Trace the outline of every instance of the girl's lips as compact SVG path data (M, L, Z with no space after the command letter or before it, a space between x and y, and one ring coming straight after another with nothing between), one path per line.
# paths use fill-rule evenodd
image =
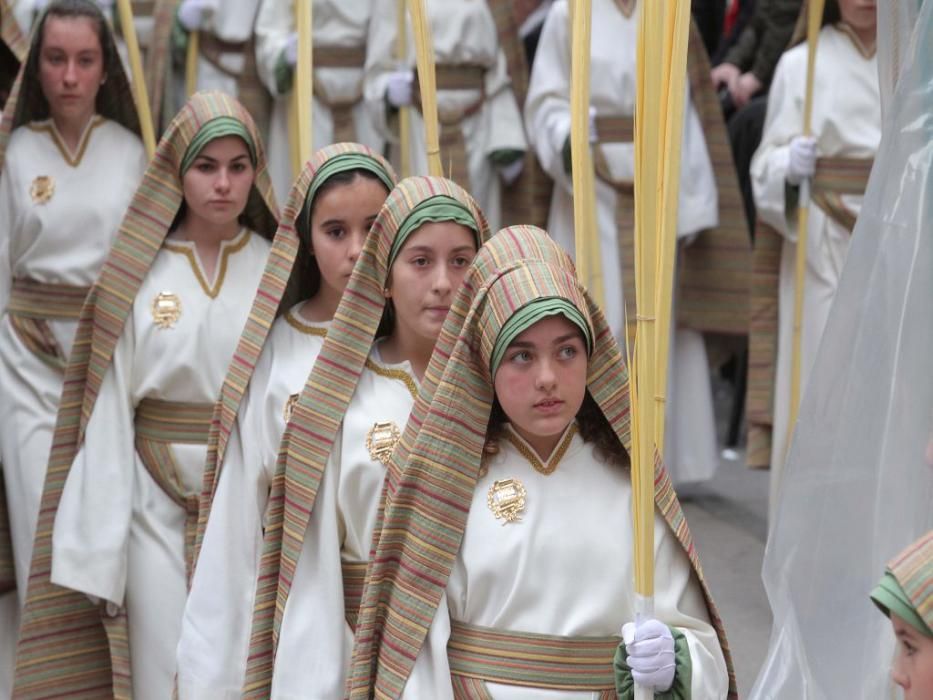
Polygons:
M565 403L561 400L555 399L546 399L536 403L535 402L534 407L538 412L547 413L555 413L560 411Z

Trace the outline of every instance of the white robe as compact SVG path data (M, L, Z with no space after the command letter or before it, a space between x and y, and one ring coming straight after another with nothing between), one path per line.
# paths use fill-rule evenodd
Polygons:
M292 171L291 150L298 145L290 143L289 116L291 90L285 94L279 94L275 69L292 33L297 31L292 3L287 0L262 0L256 23L256 58L260 78L275 99L271 120L268 148L270 172L277 197L284 202L295 175ZM366 46L374 0L315 0L312 15L312 42L314 47L338 46L345 47ZM330 102L347 101L362 97L362 68L315 68L314 80ZM317 150L333 143L333 122L330 110L314 95L312 101L312 149ZM361 101L352 112L357 141L381 153L383 149L383 138L373 125Z
M413 405L417 384L409 363L387 365L380 360L377 344L370 356L372 369L367 368L361 376L326 467L305 537L292 588L284 612L272 684L272 698L279 700L343 697L346 674L351 659L353 631L345 620L344 593L340 561L357 562L368 561L386 469L383 464L372 459L365 445L366 438L374 423L391 421L403 432Z
M10 139L0 183L0 335L0 450L10 515L20 601L24 603L38 512L61 390L62 374L44 363L25 346L13 328L6 311L14 278L30 278L39 282L88 287L94 282L139 182L147 161L140 139L115 121L93 120L77 152L82 155L75 165L70 165L50 120L17 128ZM70 352L77 321L51 320L47 324L66 357ZM54 181L54 194L46 203L35 203L29 191L38 176L50 176Z
M564 170L563 149L570 132L570 27L566 0L558 0L553 6L541 34L525 107L526 130L542 165L555 182L548 224L550 234L571 256L575 253L573 216L572 179ZM697 331L676 327L671 344L671 378L668 395L668 420L674 427L668 431L664 458L675 484L706 480L714 474L718 460L708 364L703 338ZM627 19L612 0L594 0L592 33L590 102L600 116L633 115L635 107L637 14ZM677 236L683 246L693 234L718 225L718 196L711 162L698 114L690 101L688 89L683 137ZM623 285L616 220L616 191L608 184L596 178L597 217L607 320L615 336L621 340L624 332ZM612 175L618 182L634 180L634 144L613 143L600 145Z
M227 42L246 42L252 37L260 0L237 0L233 2L221 0L210 0L209 6L204 13L201 30ZM222 72L201 56L198 63L197 90L218 90L236 97L238 94L237 79ZM222 53L219 58L219 63L226 69L238 75L244 68L246 57L245 53Z
M285 406L291 397L300 394L322 346L328 323L308 323L293 309L275 323L261 353L230 437L184 614L177 654L178 689L181 700L240 699L248 650L256 581L262 546L264 518L282 435L286 427Z
M85 440L71 467L56 516L53 538L52 582L126 607L129 619L129 639L135 697L162 700L171 696L175 669L175 653L187 591L185 559L185 512L163 491L148 472L134 449L134 409L143 398L212 404L217 397L253 301L270 248L269 241L244 229L233 240L223 243L216 269L220 277L209 287L216 297L207 294L208 284L189 241L166 241L140 288L103 380L85 435ZM205 444L173 444L171 448L186 492L200 494L206 450ZM181 314L173 328L160 328L154 322L151 309L153 298L168 290L180 298Z
M619 636L622 625L635 619L631 487L626 469L604 463L577 433L553 473L544 476L506 439L499 440L500 452L489 460L487 473L478 479L462 544L436 615L404 691L403 698L453 699L447 651L451 620L500 630L564 636ZM655 513L655 618L685 634L692 662L692 697L710 700L725 698L728 691L728 673L715 629L711 626L703 595L686 555L662 517ZM495 517L487 504L487 494L495 480L517 478L526 489L526 504L518 522L507 523ZM596 693L536 689L489 682L486 687L495 700L553 700L595 698Z
M785 456L789 419L797 222L797 210L788 210L785 193L790 141L802 132L807 49L805 43L787 51L779 61L769 95L768 110L761 143L752 161L750 170L758 215L783 236L779 288L779 324L771 463L771 511L776 503ZM813 97L812 133L817 137L817 157L873 158L879 146L881 134L880 98L876 57L866 58L846 32L827 25L820 32ZM809 207L808 242L801 357L801 396L805 390L843 267L850 237L846 229L825 215L818 206ZM861 205L862 196L843 195L844 204L857 215Z
M504 54L500 46L495 22L486 0L460 0L454 3L443 0L426 0L425 4L431 28L435 60L438 65L470 64L485 66L485 102L480 110L462 121L470 184L466 189L474 196L487 218L492 232L499 229L501 205L500 179L489 156L497 150L527 150L527 144L521 121L521 113L511 86ZM369 36L365 86L366 101L373 121L387 141L397 142L398 134L389 126L385 96L389 72L403 68L414 68L417 63L410 20L407 29L408 42L407 61L397 61L395 49L397 30L396 6L394 2L379 2L375 7ZM412 175L428 175L423 119L419 111L412 107L409 140ZM460 111L474 104L481 94L475 90L439 90L437 96L438 112Z

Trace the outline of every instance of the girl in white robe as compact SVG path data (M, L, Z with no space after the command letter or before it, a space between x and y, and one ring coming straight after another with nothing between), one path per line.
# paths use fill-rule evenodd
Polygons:
M881 140L881 122L878 72L873 39L867 46L847 22L844 9L841 23L824 25L819 35L811 121L815 147L816 186L835 159L845 159L851 182L837 193L829 192L830 207L815 188L813 202L809 208L808 242L801 349L801 396L805 389L840 277L855 219L858 214L872 161ZM802 131L807 49L805 43L788 50L779 61L769 95L768 109L762 140L750 166L758 216L782 236L778 307L778 332L773 415L770 506L773 513L779 488L788 442L790 407L790 381L793 347L793 319L797 225L797 188L787 182L792 142ZM826 8L833 10L836 3L830 1ZM840 185L838 176L830 185Z
M634 132L617 140L599 130L608 120L633 116L635 108L637 3L618 0L594 0L591 48L591 109L595 110L596 159L606 164L596 181L597 216L607 319L616 339L623 340L625 303L623 289L634 288L624 278L620 261L620 244L626 236L617 223L617 186L634 183ZM526 129L544 169L556 181L547 228L569 254L574 252L572 181L569 168L571 36L567 1L558 0L551 8L539 41L525 108ZM667 432L666 461L675 484L710 479L719 463L707 355L702 335L695 330L676 324L672 334L668 413L673 428ZM677 235L681 247L688 245L698 234L719 224L719 203L715 176L698 113L689 99L689 88L684 120Z
M620 353L601 313L578 283L568 257L539 228L515 227L500 231L479 253L448 316L410 419L390 465L384 514L357 627L349 697L464 698L632 698L632 677L666 698L732 698L727 646L667 473L661 465L656 478L654 613L634 627L637 602L633 591L632 516L628 452L628 381ZM662 661L641 658L646 641Z
M274 246L293 251L292 286L312 294L275 321L267 337L259 330L261 350L257 360L254 353L258 328L247 328L222 392L224 405L240 403L232 413L222 415L214 455L209 452L204 491L210 510L184 615L177 656L179 696L185 698L238 697L243 684L254 583L258 572L263 520L281 437L294 404L306 382L368 231L396 178L387 161L359 144L340 144L323 149L313 157L291 192ZM267 309L275 311L276 303L267 303L285 292L279 275L266 278L257 293L251 324ZM266 274L281 265L279 255L272 255ZM284 245L289 238L295 242L288 248Z
M372 123L362 102L363 66L369 47L367 39L374 7L374 0L315 0L312 15L312 37L314 76L314 93L312 97L312 147L318 149L335 142L356 141L382 153L384 139ZM294 136L289 114L297 55L297 26L294 15L294 3L287 0L262 0L256 23L256 57L260 78L274 98L270 127L269 151L273 183L277 193L283 197L293 179L291 147Z
M468 193L447 180L420 177L403 180L390 195L373 226L312 373L296 405L284 436L266 517L262 565L249 597L255 604L245 685L253 695L278 698L341 696L353 637L352 629L373 534L388 456L407 417L436 337L463 274L477 248L488 236L484 218ZM271 596L282 600L277 646L272 647L272 619L262 611ZM234 619L243 612L228 611Z
M251 117L239 103L222 93L198 93L178 115L167 132L126 215L108 263L85 308L85 328L91 325L91 355L107 359L93 366L91 378L69 389L86 391L80 440L63 456L66 441L59 436L50 465L62 482L47 481L44 495L55 523L50 537L52 584L99 601L109 638L114 693L132 692L136 698L165 698L172 693L177 642L191 565L206 444L214 403L246 319L265 264L278 213L266 173L262 143ZM71 650L74 664L96 665L100 648ZM53 654L53 642L67 638L64 620L44 640L43 652ZM35 566L27 606L45 594ZM122 306L116 311L105 295L118 288ZM79 367L84 353L75 350L67 376ZM25 625L21 645L33 641Z
M500 222L502 182L511 183L519 174L527 144L521 121L521 113L511 86L506 60L489 3L485 0L452 3L441 0L426 0L425 5L431 28L437 72L437 103L441 132L441 158L444 172L475 196L494 230ZM396 5L392 2L379 2L375 4L368 42L365 84L366 102L373 122L387 141L396 143L399 137L395 125L397 108L417 104L414 43L410 20L407 26L408 47L405 60L398 60L396 52L398 26ZM412 174L428 173L423 120L418 109L412 107L409 139Z

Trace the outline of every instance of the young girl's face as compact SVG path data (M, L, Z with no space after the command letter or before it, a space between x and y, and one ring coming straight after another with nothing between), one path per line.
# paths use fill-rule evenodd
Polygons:
M392 301L395 314L395 326L393 333L401 333L412 339L433 345L443 325L455 294L462 282L465 274L476 253L475 235L468 227L452 222L430 222L422 225L407 238L391 267L388 294Z
M507 348L495 375L494 386L499 403L515 431L543 457L548 456L566 428L573 421L581 406L586 392L587 360L585 343L578 327L562 316L556 315L541 320L519 335Z
M224 225L236 220L245 209L254 178L255 172L246 143L240 137L231 135L218 138L208 143L197 156L182 178L184 196L188 211L188 216L215 226Z
M321 288L339 296L343 291L352 273L364 241L388 194L386 186L374 179L358 175L351 182L327 188L319 193L315 200L310 222L312 251L316 259L321 276Z
M891 674L893 681L904 690L904 700L930 700L933 696L933 638L922 634L915 628L896 615L892 613L891 618L898 644L898 650Z

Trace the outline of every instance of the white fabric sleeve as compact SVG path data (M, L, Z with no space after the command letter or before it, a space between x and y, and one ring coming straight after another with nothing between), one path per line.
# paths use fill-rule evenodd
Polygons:
M522 124L522 115L512 87L503 50L499 46L495 66L487 70L485 77L485 91L487 96L485 109L489 111L489 121L488 138L484 151L487 156L498 150L515 150L526 151L528 147Z
M751 162L750 173L757 213L760 218L790 240L796 240L796 212L789 211L786 199L786 178L789 159L789 144L792 138L800 133L802 128L802 107L793 82L795 63L793 54L785 54L778 63L769 93L766 118L761 142Z
M105 374L79 450L71 466L56 514L53 531L52 582L122 606L126 587L128 546L133 507L133 492L136 461L134 423L135 409L131 391L135 337L132 315L128 320L114 350L112 362Z
M655 618L684 634L689 646L692 665L691 688L693 698L726 699L729 685L727 669L717 633L710 623L704 596L685 552L662 517L656 513L655 520Z
M263 540L263 518L269 496L270 472L262 462L261 448L269 438L262 429L262 401L250 401L250 390L229 440L184 613L180 640L177 651L177 678L179 698L228 700L241 697L249 647L252 615Z
M295 30L292 8L292 3L285 0L262 0L257 16L255 30L257 71L262 82L273 96L278 97L276 74L276 66L290 36Z
M572 189L572 181L565 171L563 161L563 147L570 134L571 119L570 110L570 39L567 33L568 21L566 3L557 2L552 8L543 27L530 79L528 94L525 106L525 125L528 138L535 151L542 166L552 179L570 193Z
M386 110L385 95L390 72L397 71L401 67L395 56L395 47L397 31L396 5L392 2L374 2L372 14L368 29L367 48L363 84L363 98L372 123L382 138L392 143L398 141L398 134L390 127ZM411 31L409 22L409 37Z
M411 673L404 687L401 698L408 700L418 700L422 698L431 698L437 700L453 700L454 697L447 648L451 633L450 614L445 591L440 600L433 620L425 641L417 657Z

